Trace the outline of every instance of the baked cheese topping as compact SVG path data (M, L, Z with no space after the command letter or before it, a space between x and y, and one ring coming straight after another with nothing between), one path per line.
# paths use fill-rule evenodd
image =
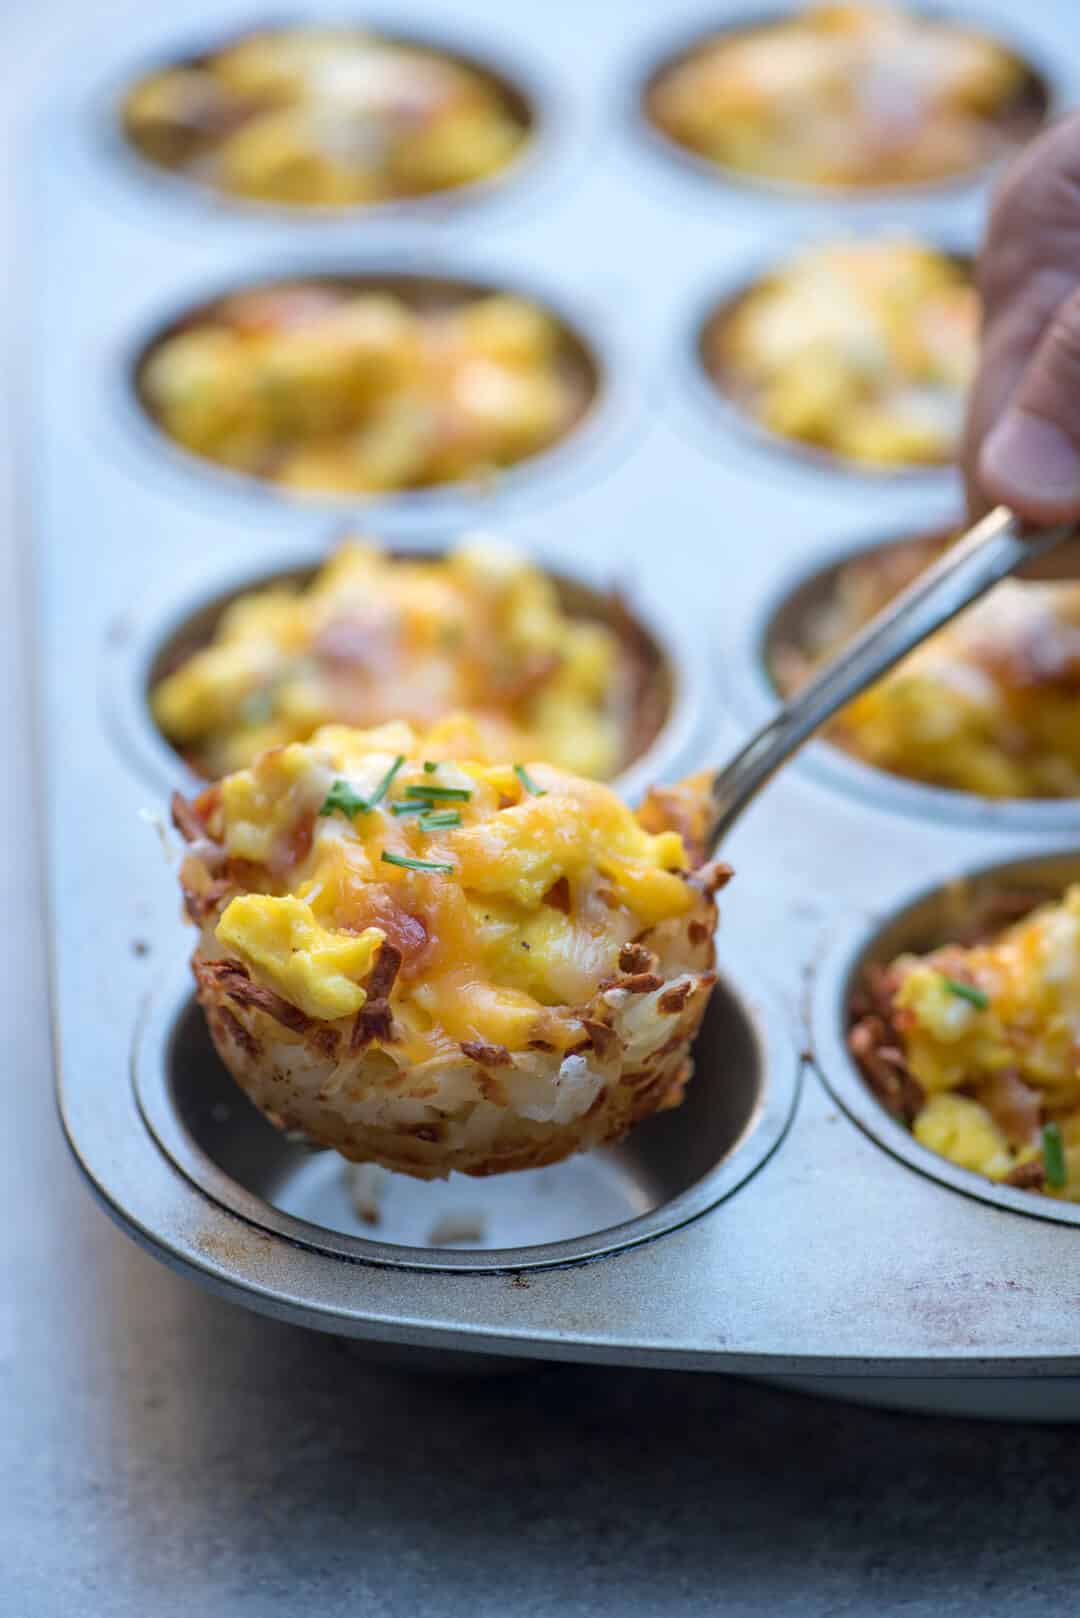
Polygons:
M208 837L224 850L231 893L213 924L218 954L238 958L254 980L313 1017L331 1021L354 1014L365 1003L365 985L384 940L402 955L393 1003L406 1065L458 1052L462 1041L480 1039L514 1053L537 1039L565 1052L582 1033L568 1009L585 1004L607 978L617 978L621 950L647 929L685 915L697 899L682 838L671 830L652 835L610 789L540 762L514 765L449 760L446 750L459 751L468 721L455 720L422 736L401 722L364 732L330 725L305 744L294 743L266 754L195 800ZM206 871L197 850L188 857L185 886L205 885Z
M154 716L162 731L204 775L215 778L249 764L267 748L308 739L321 724L337 721L364 728L400 717L423 728L456 710L471 712L483 757L542 758L589 777L608 778L626 762L641 673L614 628L565 612L551 577L510 548L479 540L460 545L442 557L395 559L369 543L345 542L306 586L277 585L240 596L225 610L209 643L159 682L151 695Z
M227 194L301 208L369 204L452 189L496 174L516 157L528 135L519 109L491 77L436 50L383 39L358 29L307 26L256 31L208 55L148 74L129 91L121 113L128 138L151 161Z
M510 294L453 295L427 300L330 281L296 281L238 292L198 312L158 340L140 368L140 395L166 434L197 456L300 493L377 493L485 478L549 446L570 429L586 408L592 385L577 349L558 319L533 302Z
M916 781L997 799L1064 798L1080 796L1080 708L1076 702L1080 670L1080 584L1070 581L1048 583L1008 580L947 626L847 707L830 727L831 739L869 764ZM860 558L840 573L831 603L810 626L803 646L782 649L775 674L784 691L796 690L818 664L830 658L906 580L903 557L884 554ZM913 563L930 561L930 547L913 548Z
M917 1087L909 1121L917 1139L959 1165L1000 1181L1006 1179L1073 1200L1080 1200L1080 885L1070 887L1058 902L1047 903L974 947L949 944L925 956L903 955L886 970L891 992L891 1024L909 1074Z
M903 239L835 242L809 249L753 287L724 318L713 324L706 342L706 360L715 377L770 431L857 461L884 466L945 462L956 454L977 353L977 301L969 270L931 246Z
M1014 54L986 36L948 20L915 15L893 4L823 3L808 6L796 16L708 39L661 73L648 95L651 117L676 141L718 164L750 176L798 184L853 188L926 182L958 174L989 161L1035 129L1040 111L1023 103L1031 84L1030 72Z

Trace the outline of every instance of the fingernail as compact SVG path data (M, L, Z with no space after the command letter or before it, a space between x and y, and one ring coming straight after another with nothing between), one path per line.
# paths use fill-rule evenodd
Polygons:
M1019 407L1009 408L985 440L980 457L980 470L985 482L1003 495L1049 503L1080 501L1080 453L1068 435L1054 424Z

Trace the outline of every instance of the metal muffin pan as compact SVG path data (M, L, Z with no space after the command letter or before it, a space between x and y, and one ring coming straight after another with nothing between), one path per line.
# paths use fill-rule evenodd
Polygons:
M836 206L908 198L927 199L981 183L1000 163L995 158L962 172L920 182L891 182L863 188L795 181L755 175L712 160L681 143L650 114L649 97L664 73L694 57L705 42L725 36L736 36L784 19L794 8L781 6L746 10L733 17L728 8L713 7L698 15L691 28L684 25L655 43L643 58L629 96L629 117L639 138L661 159L699 181L757 191L772 199L790 199L823 202ZM1034 131L1061 109L1060 89L1046 52L1018 37L1010 19L1002 25L968 7L912 6L906 8L931 19L952 17L980 26L1019 58L1028 71L1024 95L1012 118L1013 125Z
M27 488L34 527L38 682L59 1096L66 1135L94 1191L122 1226L158 1257L230 1298L282 1318L405 1351L676 1366L801 1380L821 1391L994 1414L1080 1414L1080 1325L1064 1288L1077 1237L1069 1224L964 1194L887 1150L837 1104L832 1056L795 1082L795 1057L808 1037L807 988L834 937L854 952L907 903L913 876L930 889L966 871L1037 854L1034 822L987 813L906 813L894 789L853 792L807 759L781 774L734 832L725 851L739 874L722 899L721 994L699 1046L699 1073L683 1113L655 1120L617 1151L577 1163L557 1226L524 1181L451 1189L491 1218L486 1244L430 1247L423 1186L390 1186L383 1230L351 1225L337 1165L270 1136L222 1084L191 1015L175 874L142 813L159 810L179 764L148 747L143 693L150 660L194 605L312 557L318 512L262 488L235 487L175 461L130 403L130 359L163 316L248 276L375 265L534 286L558 308L592 310L574 322L604 358L613 395L647 382L651 407L622 459L575 451L572 478L539 461L505 502L355 505L342 518L386 540L437 548L479 520L538 552L554 571L627 587L664 629L706 641L715 678L674 771L724 757L771 701L755 660L779 582L809 574L842 545L948 523L957 497L947 478L867 482L774 454L764 471L737 436L717 424L715 454L680 420L684 350L675 341L703 288L730 283L748 250L773 258L795 203L712 190L689 212L674 163L644 181L641 153L614 118L569 187L549 187L532 212L492 210L481 242L450 218L409 226L374 218L329 253L310 228L223 213L162 223L161 202L117 206L118 172L95 171L85 87L122 68L115 42L97 42L54 98L30 159L36 268L24 366ZM628 61L647 46L652 7L627 0L619 30L560 1L523 10L501 29L508 58L562 64L568 93L595 110L629 90ZM896 227L943 235L941 198L897 200ZM973 241L986 190L972 185L949 234ZM151 19L123 47L167 55L169 30ZM1045 51L1070 36L1063 0L1043 11ZM400 24L434 36L446 7L429 0ZM1063 806L1055 843L1080 849L1080 804ZM479 35L492 28L481 0L461 0L454 12ZM189 35L210 20L210 5L197 0L184 17Z
M209 640L223 611L238 595L276 583L301 583L311 578L346 532L342 530L299 560L296 553L253 576L217 563L203 564L182 587L173 579L159 602L143 602L108 646L103 697L107 718L119 744L155 792L167 796L172 790L197 791L203 783L158 729L150 712L149 697L156 682ZM614 784L632 802L655 780L673 779L699 756L707 734L710 691L710 665L700 636L654 601L619 595L620 613L616 613L614 594L597 572L576 560L572 570L548 567L565 609L577 615L613 622L641 640L653 670L658 722L625 764ZM393 550L401 557L438 555L442 546ZM530 554L543 565L542 550L529 546Z

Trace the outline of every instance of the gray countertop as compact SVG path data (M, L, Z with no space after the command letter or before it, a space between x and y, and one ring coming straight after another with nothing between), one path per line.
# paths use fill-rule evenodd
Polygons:
M373 1367L340 1343L241 1312L168 1273L116 1232L88 1196L67 1156L53 1112L27 773L26 690L15 593L21 527L10 500L0 543L0 722L6 767L0 787L0 994L4 995L8 1121L2 1135L0 1250L0 1615L4 1618L167 1618L225 1614L376 1618L467 1613L473 1618L537 1615L844 1614L1017 1615L1068 1610L1075 1579L1075 1431L884 1415L721 1378L562 1366L482 1379L423 1377ZM88 17L69 0L40 0L16 13L10 1L2 48L20 93L3 107L5 149L71 19ZM17 235L7 213L0 278L9 295L18 269ZM97 0L104 27L126 9ZM14 461L8 430L0 443L5 473Z

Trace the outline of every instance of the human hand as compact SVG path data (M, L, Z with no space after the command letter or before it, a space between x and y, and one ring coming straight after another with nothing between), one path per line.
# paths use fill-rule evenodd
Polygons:
M978 283L983 305L983 329L980 362L968 414L963 461L969 501L976 514L995 501L1007 504L1033 523L1048 523L1080 518L1080 116L1077 112L1033 142L1009 170L993 204L987 234L978 262Z

